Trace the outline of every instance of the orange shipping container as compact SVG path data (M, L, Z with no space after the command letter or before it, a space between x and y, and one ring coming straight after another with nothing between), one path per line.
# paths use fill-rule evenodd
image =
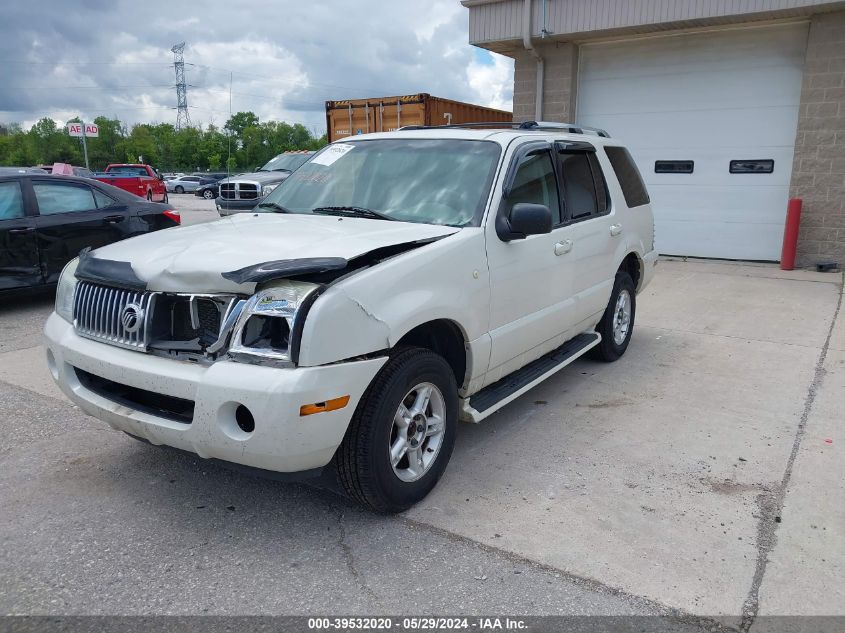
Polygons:
M374 132L393 131L403 126L422 125L428 126L479 122L512 122L513 118L512 113L467 103L432 96L426 93L412 95L336 101L326 101L327 130L329 143L348 136Z

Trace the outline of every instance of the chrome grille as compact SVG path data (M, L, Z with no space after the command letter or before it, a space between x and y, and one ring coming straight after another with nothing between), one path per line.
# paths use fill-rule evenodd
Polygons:
M233 183L225 183L220 185L219 192L220 197L227 199L235 199L236 195L235 184Z
M231 182L220 184L220 197L229 200L253 200L258 198L259 187L257 183L237 182Z
M151 311L153 294L148 292L139 292L80 281L76 288L73 311L74 323L77 333L85 337L132 349L145 350L147 346L147 325ZM142 324L134 333L127 330L123 322L124 313L129 304L135 304L143 310Z

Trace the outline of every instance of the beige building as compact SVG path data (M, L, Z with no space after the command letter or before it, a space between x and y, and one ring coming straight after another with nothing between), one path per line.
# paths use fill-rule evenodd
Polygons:
M631 148L650 190L655 211L658 249L665 254L777 261L780 257L787 198L802 197L803 209L798 252L799 266L834 260L845 266L845 2L813 2L802 0L462 0L469 11L469 42L515 59L514 120L566 121L604 128Z

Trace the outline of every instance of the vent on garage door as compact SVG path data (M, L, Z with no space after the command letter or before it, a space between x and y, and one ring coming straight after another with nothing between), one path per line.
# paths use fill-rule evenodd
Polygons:
M694 161L690 160L657 160L655 163L655 173L692 174L694 170Z
M731 174L771 174L774 170L774 160L765 159L763 160L731 160L729 170Z

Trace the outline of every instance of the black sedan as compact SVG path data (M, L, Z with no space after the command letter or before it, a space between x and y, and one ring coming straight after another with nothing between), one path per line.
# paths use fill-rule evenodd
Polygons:
M215 199L219 194L219 179L204 179L196 190L194 195L208 199Z
M170 207L160 203L152 203L110 185L86 178L32 174L0 174L0 292L55 284L65 264L86 247L96 248L133 236L179 225L181 216Z

